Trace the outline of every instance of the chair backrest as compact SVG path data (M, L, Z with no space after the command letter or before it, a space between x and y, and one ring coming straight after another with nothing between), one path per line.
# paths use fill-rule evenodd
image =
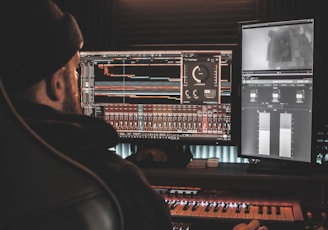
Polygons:
M0 78L0 172L1 178L0 195L0 229L7 230L24 230L28 229L41 230L124 230L123 219L120 207L114 195L98 176L88 169L64 155L43 141L41 137L34 133L16 112L6 93Z

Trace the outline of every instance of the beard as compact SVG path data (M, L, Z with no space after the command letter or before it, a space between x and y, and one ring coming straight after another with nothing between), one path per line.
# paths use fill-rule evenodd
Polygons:
M79 93L77 92L73 92L72 89L77 88L70 85L72 84L71 81L67 80L68 79L66 76L65 89L65 99L63 103L63 111L68 113L83 114L79 98Z

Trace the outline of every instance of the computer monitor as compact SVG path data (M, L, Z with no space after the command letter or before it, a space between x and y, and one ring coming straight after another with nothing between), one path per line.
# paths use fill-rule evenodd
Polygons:
M232 84L232 49L193 49L183 50L174 50L87 51L81 52L81 104L85 114L103 119L109 123L117 130L122 142L147 146L149 144L169 147L177 145L233 145L232 108L231 104Z
M240 102L241 126L239 156L251 159L255 162L267 162L272 170L283 170L280 166L285 164L287 169L295 170L290 165L310 166L312 159L313 96L314 92L313 80L315 80L313 64L314 54L314 19L306 19L302 20L294 20L270 22L255 22L241 23L240 28L241 39L240 44L241 70L240 93ZM279 165L276 169L273 167Z

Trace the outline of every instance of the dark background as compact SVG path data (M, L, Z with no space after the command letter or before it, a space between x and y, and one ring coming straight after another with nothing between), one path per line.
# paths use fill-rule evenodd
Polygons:
M86 41L85 50L98 50L121 49L134 45L157 44L218 44L229 44L238 42L238 22L254 20L275 20L290 19L315 18L317 24L327 24L327 11L324 5L324 0L178 0L91 0L55 0L63 9L72 13L77 19L80 25ZM324 42L327 40L326 25L322 25L316 35L320 34Z

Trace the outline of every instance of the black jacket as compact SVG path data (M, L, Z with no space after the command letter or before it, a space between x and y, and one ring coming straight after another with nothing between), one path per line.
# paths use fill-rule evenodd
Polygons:
M122 207L126 229L146 229L167 230L172 229L169 210L162 196L152 189L141 170L131 162L123 159L109 148L113 147L119 142L119 137L114 128L102 120L84 115L68 114L57 111L45 105L36 104L25 101L14 100L14 104L18 111L30 126L33 129L50 144L68 156L81 163L95 172L104 180L116 195Z

